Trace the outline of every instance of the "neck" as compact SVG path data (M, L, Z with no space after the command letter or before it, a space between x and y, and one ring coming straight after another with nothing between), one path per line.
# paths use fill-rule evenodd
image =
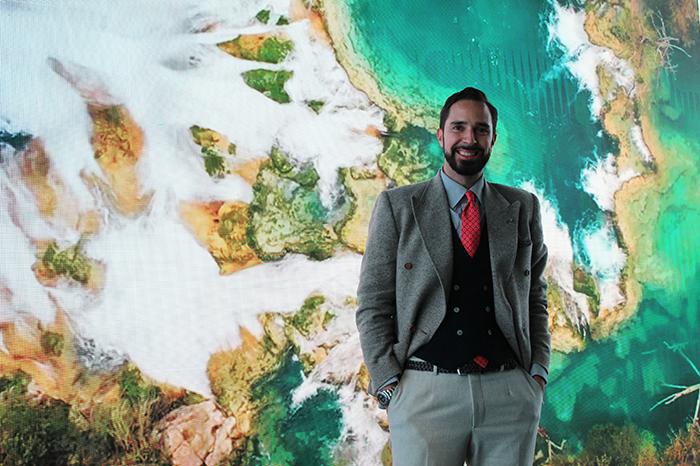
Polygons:
M446 175L453 180L468 189L472 186L482 177L483 173L483 169L473 175L464 175L460 174L453 170L451 166L446 162L445 162L443 166L443 170Z

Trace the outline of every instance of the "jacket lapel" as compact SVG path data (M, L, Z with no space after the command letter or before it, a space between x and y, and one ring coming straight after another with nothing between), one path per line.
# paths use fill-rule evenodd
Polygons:
M447 197L439 173L426 186L422 193L412 198L413 215L419 228L422 239L437 272L447 301L449 296L448 292L452 279L453 259L451 222Z
M495 318L504 336L516 353L522 360L522 353L519 340L516 334L514 321L516 314L523 310L513 308L504 291L504 283L511 278L517 250L517 224L520 205L519 200L511 203L497 191L495 187L487 182L484 187L484 206L486 215L492 274L495 309Z
M517 222L520 204L519 200L511 203L496 190L490 183L485 182L483 194L487 225L492 273L494 282L508 278L512 270L517 250Z

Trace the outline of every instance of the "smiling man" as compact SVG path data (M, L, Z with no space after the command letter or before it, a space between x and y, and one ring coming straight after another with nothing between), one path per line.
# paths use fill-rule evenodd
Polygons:
M438 175L425 182L385 191L378 197L372 216L358 291L358 308L356 317L364 358L371 377L370 392L377 397L380 406L388 410L394 466L423 465L531 465L550 357L550 341L544 273L547 255L543 239L538 199L524 190L484 181L483 171L496 141L497 110L481 90L469 87L448 97L441 111L437 137L446 159Z

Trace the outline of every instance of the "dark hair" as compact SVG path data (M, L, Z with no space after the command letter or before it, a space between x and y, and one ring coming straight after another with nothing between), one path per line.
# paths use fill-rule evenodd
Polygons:
M440 112L440 128L443 129L451 107L456 102L462 100L471 100L485 103L489 110L492 118L493 126L493 131L495 132L498 116L498 112L495 106L492 105L488 100L485 94L479 89L472 87L467 87L460 91L449 96L446 100Z

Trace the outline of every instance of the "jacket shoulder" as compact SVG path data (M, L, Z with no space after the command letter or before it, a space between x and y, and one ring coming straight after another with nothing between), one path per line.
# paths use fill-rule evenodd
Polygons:
M530 205L536 197L534 194L524 189L497 183L493 183L489 182L490 187L494 189L502 195L506 199L511 202L519 201Z
M417 183L391 188L385 191L385 195L387 195L392 203L397 202L410 202L410 199L415 196L419 196L427 187L431 180L428 180Z

